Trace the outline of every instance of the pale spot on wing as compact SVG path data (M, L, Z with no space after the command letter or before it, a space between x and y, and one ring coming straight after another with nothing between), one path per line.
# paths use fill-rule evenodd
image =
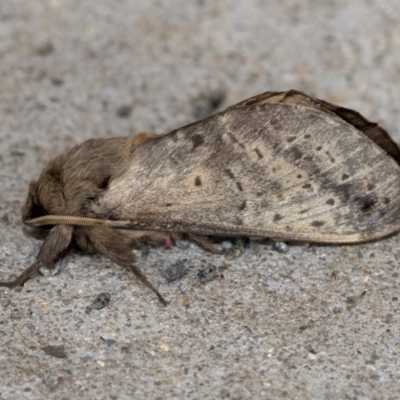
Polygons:
M182 183L184 187L186 187L188 191L200 189L198 190L204 190L207 185L209 185L210 177L208 171L204 168L199 167L191 171L183 177Z

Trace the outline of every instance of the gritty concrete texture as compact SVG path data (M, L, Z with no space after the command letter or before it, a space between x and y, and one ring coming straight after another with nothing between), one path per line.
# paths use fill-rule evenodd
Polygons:
M135 282L131 274L98 255L88 256L72 250L61 263L61 273L51 278L37 276L18 290L0 289L0 399L220 399L400 399L399 273L400 235L379 242L354 246L291 246L285 254L264 243L257 252L248 247L240 258L232 261L206 252L193 245L137 250L138 264L171 303L163 308L150 291ZM400 140L400 8L397 0L360 0L294 1L228 0L224 1L148 0L8 0L0 2L0 278L8 279L32 263L42 240L25 231L19 218L29 181L36 178L49 158L91 137L128 135L142 131L164 132L193 120L198 113L198 99L208 93L223 92L221 108L267 90L299 89L325 99L360 110L368 117L381 123ZM165 268L183 261L188 273L168 283L164 274ZM198 280L198 271L211 265L219 269L215 278L203 284Z

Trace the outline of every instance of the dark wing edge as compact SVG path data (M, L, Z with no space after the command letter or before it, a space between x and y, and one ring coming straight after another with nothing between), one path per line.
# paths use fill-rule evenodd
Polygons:
M268 103L275 103L279 102L284 103L299 105L316 109L333 114L337 116L364 134L391 157L400 165L400 150L397 144L393 141L388 132L377 123L370 121L357 111L347 108L339 106L329 102L315 98L297 90L291 90L283 92L274 92L270 91L250 98L234 105L226 110L234 109Z

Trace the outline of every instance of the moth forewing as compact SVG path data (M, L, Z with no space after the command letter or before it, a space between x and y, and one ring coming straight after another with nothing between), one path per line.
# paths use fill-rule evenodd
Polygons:
M215 116L172 132L152 142L148 142L136 149L126 173L114 181L92 209L100 217L109 215L111 219L148 221L148 228L192 232L200 234L263 236L305 241L347 243L376 239L399 229L399 223L400 167L387 153L357 129L335 114L316 108L287 103L253 102L249 105L230 108Z

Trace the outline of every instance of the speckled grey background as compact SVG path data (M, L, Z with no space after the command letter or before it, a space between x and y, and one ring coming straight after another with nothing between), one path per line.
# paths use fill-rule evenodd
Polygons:
M52 278L36 277L19 290L0 289L0 399L142 399L146 398L169 399L251 399L396 399L400 398L399 275L400 235L379 242L355 246L294 246L284 255L263 244L258 254L249 248L241 258L231 261L205 252L193 244L186 250L175 247L137 251L139 264L171 303L163 309L152 293L135 283L131 275L102 257L71 252L61 264L62 272ZM400 8L397 0L310 1L212 0L117 0L9 0L0 2L0 270L2 280L21 271L32 262L42 241L25 233L19 216L30 179L36 178L49 158L90 137L127 135L142 131L164 132L193 120L195 98L214 90L226 94L222 107L264 91L297 88L317 96L356 109L385 126L399 141L400 55ZM163 274L165 267L184 259L189 273L180 280L168 284ZM197 278L197 270L208 263L222 267L222 276L202 285ZM97 295L107 291L111 296L110 305L100 310L88 309ZM60 359L42 350L48 346L64 346Z

